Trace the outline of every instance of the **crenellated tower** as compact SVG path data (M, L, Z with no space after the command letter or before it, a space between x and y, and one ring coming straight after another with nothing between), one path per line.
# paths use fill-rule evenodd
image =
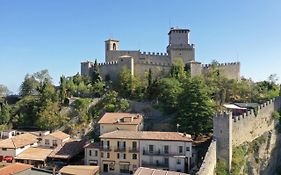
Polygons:
M172 63L177 59L182 59L185 64L189 63L191 61L195 61L195 49L194 44L190 44L189 41L189 35L190 31L189 29L171 28L168 34L169 36L169 44L167 47L167 51L170 57Z

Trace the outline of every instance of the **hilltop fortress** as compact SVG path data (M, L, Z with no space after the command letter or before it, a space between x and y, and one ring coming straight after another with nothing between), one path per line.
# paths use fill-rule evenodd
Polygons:
M124 67L128 68L132 75L137 75L143 78L146 76L150 68L154 77L160 76L167 75L170 71L172 64L178 59L182 59L185 65L188 66L191 76L206 74L210 68L210 64L202 64L195 60L195 44L190 44L189 39L190 29L171 28L168 34L169 36L169 43L167 47L167 53L142 52L139 50L120 50L119 47L120 42L117 40L109 39L105 41L105 63L98 63L100 74L106 80L116 81L119 71ZM232 63L225 63L218 66L221 74L230 79L240 79L240 62L234 62ZM81 75L86 76L90 76L94 67L94 63L90 61L86 61L81 63Z

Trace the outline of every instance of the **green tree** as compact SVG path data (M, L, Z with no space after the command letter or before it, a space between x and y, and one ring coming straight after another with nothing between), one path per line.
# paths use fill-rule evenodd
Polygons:
M12 117L11 112L11 108L8 104L4 104L1 106L0 104L0 124L3 125L3 124L6 125L8 124Z
M61 76L60 79L60 85L59 94L59 98L62 104L64 102L67 97L67 91L66 82L66 78L63 76Z
M36 124L39 128L44 129L49 129L53 130L56 128L61 126L67 119L65 116L61 116L60 113L60 108L58 103L54 103L50 101L48 101L45 105L45 106L41 108L37 115L38 115L38 119L36 120Z
M36 81L35 77L31 75L27 74L25 77L25 78L20 87L20 94L21 96L36 95L38 93L38 89L39 85L38 81Z
M179 96L178 105L178 113L177 122L181 125L180 129L181 131L191 133L197 135L201 133L207 133L211 131L212 127L212 117L215 111L214 106L214 102L209 96L209 91L203 79L199 77L194 77L184 83L182 92Z
M185 70L185 66L183 60L180 58L176 58L173 64L170 72L172 78L173 77L177 79L183 80L187 78L187 72Z
M10 92L8 88L4 85L0 84L0 97L4 97L8 95Z
M182 84L178 79L174 78L164 78L160 80L159 85L159 91L160 93L159 97L159 101L165 106L166 112L175 112L175 110L178 104L178 98L179 96L182 92L183 91Z

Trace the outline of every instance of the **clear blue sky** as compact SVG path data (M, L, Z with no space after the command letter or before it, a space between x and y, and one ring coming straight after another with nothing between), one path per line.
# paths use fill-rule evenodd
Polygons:
M56 84L61 75L70 76L80 71L80 62L86 60L93 60L97 58L101 63L104 59L104 40L110 37L121 40L121 49L138 49L145 51L165 52L168 40L167 34L170 26L186 27L191 30L191 42L196 45L196 60L207 63L214 59L222 62L241 61L241 73L246 77L251 77L255 80L266 79L270 74L275 73L281 78L281 0L237 0L233 1L217 0L208 1L204 0L175 0L171 1L161 0L45 0L0 0L0 84L7 85L10 90L16 93L26 73L32 73L44 69L48 69Z

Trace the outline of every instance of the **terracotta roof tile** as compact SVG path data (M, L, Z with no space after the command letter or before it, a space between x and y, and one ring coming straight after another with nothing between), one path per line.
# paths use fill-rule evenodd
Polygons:
M100 136L101 139L123 139L142 140L158 140L177 141L188 141L192 142L192 140L191 135L187 134L180 133L176 132L165 132L147 131L130 131L119 130L108 133L106 133Z
M143 120L143 116L139 115L141 114L131 113L105 113L101 119L100 119L98 123L101 124L119 124L132 125L136 125L140 124Z
M51 149L41 147L37 147L35 148L31 147L27 149L21 153L17 156L16 155L15 159L28 160L32 160L45 161L47 157L47 156L51 154L53 150Z
M83 166L75 165L67 165L69 166L65 166L59 171L64 174L75 175L82 175L80 174L87 175L94 175L99 172L99 167L97 166L91 166L81 165Z
M49 135L62 140L66 139L67 138L71 136L61 131L56 131L50 134Z
M136 172L135 171L134 175L189 175L184 173L172 171L161 170L149 168L141 167L139 168L138 168Z
M19 148L23 146L24 146L38 142L37 137L35 135L27 133L19 135L18 135L14 137L7 139L1 140L0 143L0 148Z
M0 169L0 174L3 175L9 175L22 171L29 169L33 166L31 165L19 163L15 163L4 167Z

